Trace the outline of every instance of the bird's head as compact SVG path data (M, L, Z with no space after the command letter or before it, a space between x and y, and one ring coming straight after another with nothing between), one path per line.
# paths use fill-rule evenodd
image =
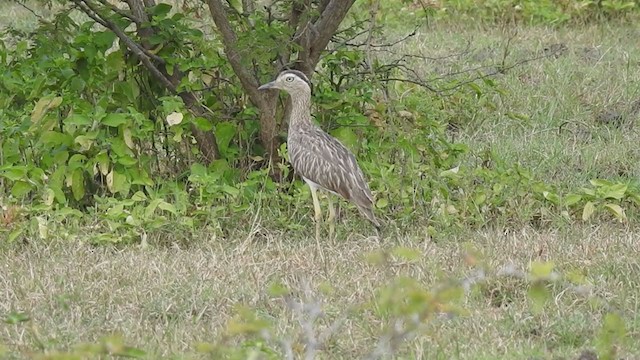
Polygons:
M265 84L259 87L258 90L277 89L285 91L291 95L302 93L311 93L311 83L305 74L297 70L283 70L274 81Z

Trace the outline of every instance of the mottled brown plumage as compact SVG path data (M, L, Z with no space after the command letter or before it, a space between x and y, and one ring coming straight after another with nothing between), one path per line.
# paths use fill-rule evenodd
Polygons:
M344 145L317 126L312 120L310 112L311 98L311 89L309 80L303 73L295 70L284 70L274 81L261 86L259 90L270 89L278 89L286 91L291 97L292 105L287 142L290 161L295 171L299 174L311 188L316 216L316 237L320 236L318 226L321 219L321 213L316 193L317 188L324 189L341 196L355 204L362 214L379 230L380 225L373 212L373 198L363 173L356 161L355 157ZM330 205L329 222L333 221L335 216L333 206ZM330 227L333 234L333 222Z

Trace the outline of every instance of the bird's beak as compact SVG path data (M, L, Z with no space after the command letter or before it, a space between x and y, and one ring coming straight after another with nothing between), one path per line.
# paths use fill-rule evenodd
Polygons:
M276 89L277 89L276 84L275 86L275 81L273 81L262 85L257 89L259 90Z

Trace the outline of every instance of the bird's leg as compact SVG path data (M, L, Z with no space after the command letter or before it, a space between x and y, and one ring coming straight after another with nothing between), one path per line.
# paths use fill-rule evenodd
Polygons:
M334 241L333 240L335 233L335 222L336 214L334 205L330 195L329 193L327 197L328 201L329 211L329 215L327 221L329 224L329 235L330 241Z
M321 209L317 193L317 188L314 186L310 186L312 198L313 198L315 216L316 228L316 240L319 244L320 236L320 224L322 220L322 216Z

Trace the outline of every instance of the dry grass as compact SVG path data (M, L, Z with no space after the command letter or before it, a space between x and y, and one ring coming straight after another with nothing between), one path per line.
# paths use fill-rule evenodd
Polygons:
M489 231L448 237L437 242L421 237L389 239L383 244L369 239L342 240L323 244L321 257L312 241L268 236L243 242L224 243L215 239L204 239L194 248L127 248L123 250L79 244L61 243L46 245L40 243L3 249L0 255L3 270L0 274L0 313L26 312L32 321L15 325L0 324L0 341L24 357L35 348L62 349L81 342L93 341L111 332L121 332L129 342L150 352L151 358L190 351L197 342L217 342L239 304L247 305L273 324L282 337L296 339L301 330L294 315L281 299L269 295L268 288L274 281L281 281L302 299L307 281L326 314L316 325L321 330L338 317L347 316L346 322L332 337L329 348L320 353L321 358L359 358L371 351L385 324L370 305L367 309L359 307L373 299L377 291L397 275L409 275L430 289L448 279L460 279L474 272L464 261L468 241L481 253L487 265L495 270L508 265L525 272L532 260L554 261L560 272L577 271L585 276L588 291L558 290L540 315L531 312L523 283L489 274L489 280L465 297L462 304L470 312L465 316L448 319L437 317L426 327L423 335L407 343L400 352L410 358L459 358L463 359L496 358L574 358L584 349L591 349L606 308L588 299L601 298L626 319L631 338L640 337L640 323L636 317L640 295L640 268L638 234L635 230L583 226L539 233L531 229L516 231ZM408 246L419 250L421 256L417 262L394 262L392 267L378 268L364 260L366 253L394 246ZM630 344L622 353L639 353L639 344Z

